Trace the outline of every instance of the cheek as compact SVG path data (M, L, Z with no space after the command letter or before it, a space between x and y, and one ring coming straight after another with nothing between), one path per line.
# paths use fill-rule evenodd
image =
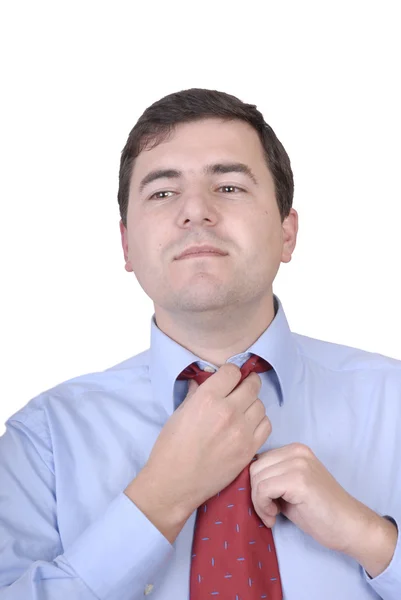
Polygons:
M130 259L135 270L140 270L141 266L146 260L149 255L149 251L151 247L149 240L149 235L145 235L146 228L142 227L140 222L137 222L135 226L131 228L130 233L129 247L129 251Z
M274 268L281 263L282 247L283 247L282 238L282 229L280 223L274 218L274 222L269 214L263 213L260 219L255 222L253 231L251 233L252 244L259 256L263 257L263 261L265 265Z
M253 225L249 230L249 235L254 244L265 246L271 248L278 246L280 244L281 234L281 228L279 223L277 223L277 219L268 212L264 211L254 219Z
M163 237L163 230L155 224L146 223L139 220L135 227L131 231L130 257L135 271L142 272L146 277L146 272L154 273L161 269L164 244Z

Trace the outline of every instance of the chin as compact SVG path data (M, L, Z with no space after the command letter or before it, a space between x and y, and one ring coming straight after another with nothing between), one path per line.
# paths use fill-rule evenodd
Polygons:
M201 312L221 309L227 306L228 300L227 294L219 295L214 292L210 294L194 293L189 293L182 292L179 296L175 298L175 310Z

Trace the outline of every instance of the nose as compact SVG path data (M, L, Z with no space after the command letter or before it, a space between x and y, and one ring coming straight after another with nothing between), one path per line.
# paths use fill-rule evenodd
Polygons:
M198 191L196 192L188 193L185 198L183 197L178 216L179 226L188 228L189 227L202 225L203 226L214 226L218 221L219 217L215 202L206 191Z

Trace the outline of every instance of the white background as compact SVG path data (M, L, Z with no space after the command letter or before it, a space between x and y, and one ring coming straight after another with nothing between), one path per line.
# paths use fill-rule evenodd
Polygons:
M107 368L147 348L153 306L132 275L125 271L120 239L117 194L119 156L131 128L147 106L168 93L191 87L204 87L226 91L257 105L286 148L292 161L296 185L294 205L300 216L299 239L291 264L282 265L273 289L282 301L292 330L305 335L370 350L401 359L400 220L401 216L400 171L400 65L399 2L253 1L242 2L132 2L8 0L0 6L1 105L0 116L0 248L1 272L0 341L1 363L0 434L5 420L34 396L71 377Z

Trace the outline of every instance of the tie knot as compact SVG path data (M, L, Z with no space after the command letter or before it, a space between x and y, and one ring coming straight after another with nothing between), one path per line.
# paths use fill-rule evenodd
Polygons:
M262 373L271 369L273 367L267 361L254 354L242 365L241 370L242 375L240 382L241 382L252 372ZM193 379L200 385L213 374L199 368L197 364L194 362L181 372L177 378L178 380Z

